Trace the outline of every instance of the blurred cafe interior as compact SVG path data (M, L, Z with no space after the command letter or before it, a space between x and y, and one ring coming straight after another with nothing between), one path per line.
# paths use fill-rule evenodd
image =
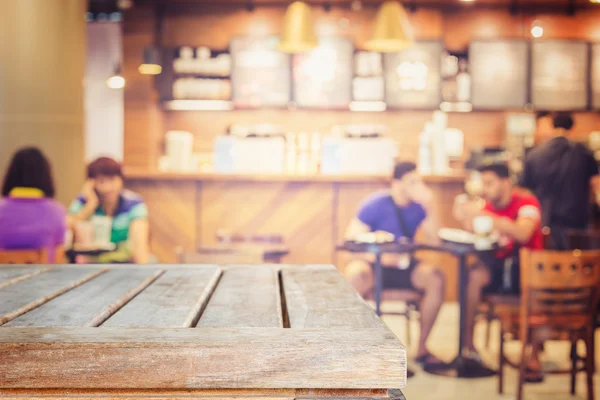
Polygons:
M498 310L515 306L515 292L508 304L480 292L490 281L512 279L506 262L497 278L474 260L507 237L537 260L535 250L594 252L600 244L600 184L596 181L600 159L600 3L594 0L201 0L13 0L0 3L0 172L4 180L0 208L0 262L11 263L10 250L39 250L26 263L86 263L333 264L374 308L419 361L408 365L413 376L404 391L407 398L464 399L496 396L504 352L515 361L521 354L518 340L499 345L513 322ZM546 374L542 369L579 366L590 375L590 335L579 341L579 359L575 332L565 340L544 342L539 355L535 343L526 369L505 368L504 395L508 398L569 399L569 378ZM593 380L577 374L577 398L593 398ZM386 257L385 244L414 238L390 253L410 253L412 258ZM30 211L24 198L52 197L56 200ZM570 262L567 255L540 257L536 264ZM470 243L476 250L464 254L447 243ZM45 237L24 245L37 228ZM391 291L393 280L412 281ZM406 275L388 274L391 263ZM521 257L521 286L525 285L524 261ZM593 268L600 269L600 259L593 258Z

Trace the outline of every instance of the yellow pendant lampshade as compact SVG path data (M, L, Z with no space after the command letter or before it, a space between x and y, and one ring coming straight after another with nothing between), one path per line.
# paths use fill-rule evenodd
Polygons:
M302 1L294 1L287 9L284 18L283 29L279 46L279 50L286 53L302 53L314 48L318 45L317 37L314 30L310 6Z
M378 11L372 37L365 43L365 47L370 51L386 53L389 52L398 52L411 46L414 44L414 40L408 16L402 5L397 1L391 1L387 0L381 5Z

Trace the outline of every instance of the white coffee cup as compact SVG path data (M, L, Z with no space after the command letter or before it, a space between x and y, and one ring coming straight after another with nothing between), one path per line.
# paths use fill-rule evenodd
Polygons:
M94 244L97 245L103 246L111 243L112 218L107 216L93 216L91 219L91 223L93 227L94 235Z
M473 231L478 235L486 235L490 234L493 228L493 219L489 216L478 216L474 218L472 223L473 227Z

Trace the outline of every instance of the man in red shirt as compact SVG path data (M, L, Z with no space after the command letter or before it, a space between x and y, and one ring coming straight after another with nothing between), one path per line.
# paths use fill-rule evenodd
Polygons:
M520 293L520 285L519 248L541 249L543 245L543 235L541 229L541 211L538 201L533 195L515 190L511 181L508 165L504 163L486 164L479 168L482 182L482 198L486 201L482 208L481 202L469 201L455 204L454 214L457 219L462 222L466 229L472 230L473 219L480 216L489 216L493 223L493 230L499 234L503 248L494 255L484 257L469 270L467 294L467 315L466 344L472 355L477 357L473 341L474 318L483 293ZM536 354L530 368L539 370Z

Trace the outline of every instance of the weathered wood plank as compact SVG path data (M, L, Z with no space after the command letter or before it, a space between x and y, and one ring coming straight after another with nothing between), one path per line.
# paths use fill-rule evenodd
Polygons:
M121 301L129 301L136 293L127 293L137 287L148 278L152 276L154 271L145 269L146 270L124 270L110 271L27 313L6 324L6 326L92 326L97 316L103 317L110 309L112 305ZM123 305L122 302L118 308Z
M217 266L193 269L168 270L150 286L102 324L103 327L190 327L194 325L218 281L221 271Z
M383 323L334 267L322 266L318 268L305 269L301 268L291 269L283 269L281 273L287 311L291 328L325 328L330 327L365 328L386 328Z
M386 329L290 329L256 328L153 329L149 328L16 328L6 327L0 329L0 388L49 388L131 389L256 388L381 389L405 387L406 352L394 335Z
M8 286L0 290L0 325L4 324L36 308L107 271L104 269L81 269L71 268L69 269L54 269L28 280L23 281L15 285Z
M38 275L49 270L51 268L47 267L48 268L0 268L0 289L4 287L9 286Z
M60 389L0 389L0 398L15 398L24 399L34 398L75 400L80 399L117 399L121 400L126 399L153 399L167 399L172 400L176 399L237 400L291 400L299 397L318 398L344 397L349 400L359 397L365 397L375 400L384 400L393 396L388 395L391 391L384 389L183 389L120 389L116 390L106 389L69 389L68 393Z
M216 289L198 323L197 327L283 327L280 292L277 272L271 269L258 266L253 266L246 268L230 269L225 271Z

